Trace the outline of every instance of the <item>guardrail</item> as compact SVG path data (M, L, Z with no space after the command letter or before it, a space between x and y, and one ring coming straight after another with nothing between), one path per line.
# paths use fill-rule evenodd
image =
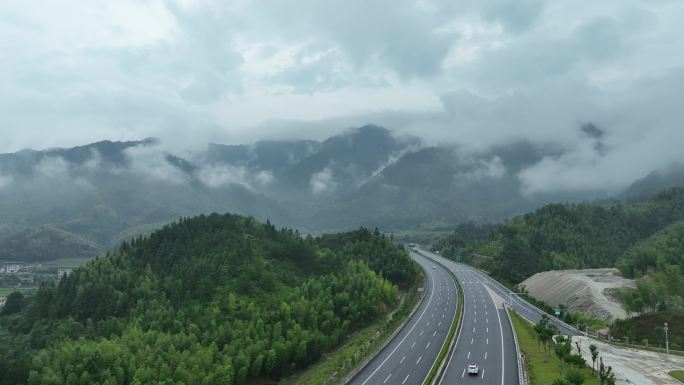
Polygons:
M460 334L463 322L463 295L460 283L453 272L442 263L427 255L415 250L416 253L438 264L448 272L456 286L458 300L457 305L456 314L452 322L450 330L437 358L427 376L423 382L423 385L434 385L440 383L449 361L445 359L452 354L457 340L454 337Z
M381 353L404 327L406 324L413 316L423 302L424 299L428 290L423 290L423 291L420 299L409 314L394 331L376 351L372 354L360 365L348 375L340 385L347 385L351 381L374 359ZM424 288L427 288L427 278L426 276Z
M523 357L522 353L520 349L516 331L513 325L512 321L510 317L510 310L515 311L514 309L507 304L504 304L504 307L507 311L508 318L514 339L514 343L516 352L517 360L517 365L519 377L519 385L528 385L528 380L527 373L525 369L525 365L523 363Z
M591 329L585 326L584 328L577 328L577 330L585 336L620 347L644 350L662 353L666 353L667 349L662 347L631 343L625 342L618 338L614 338L609 334L602 333L596 330ZM670 348L668 353L677 355L684 356L684 351Z

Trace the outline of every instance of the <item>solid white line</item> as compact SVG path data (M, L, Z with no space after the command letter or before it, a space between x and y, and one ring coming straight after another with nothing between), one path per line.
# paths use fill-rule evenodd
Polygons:
M434 289L432 289L428 303L418 319L407 333L387 357L383 361L362 383L362 385L365 385L369 380L387 361L394 353L398 348L411 333L418 324L429 307L433 297L434 293ZM432 286L430 287L434 288L434 277L431 273L430 275Z
M504 341L503 337L502 324L500 318L500 316L498 310L496 311L499 324L500 328L501 340L501 353L502 351L501 358L501 384L503 385L504 383Z

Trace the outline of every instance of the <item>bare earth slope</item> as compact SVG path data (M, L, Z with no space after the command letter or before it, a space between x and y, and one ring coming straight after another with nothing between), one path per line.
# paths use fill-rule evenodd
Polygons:
M556 270L537 273L524 281L521 285L525 287L532 296L554 306L562 304L572 311L578 311L596 316L607 320L627 317L620 303L610 294L616 289L634 286L634 281L621 277L618 269L612 268L602 268L600 269L568 270Z

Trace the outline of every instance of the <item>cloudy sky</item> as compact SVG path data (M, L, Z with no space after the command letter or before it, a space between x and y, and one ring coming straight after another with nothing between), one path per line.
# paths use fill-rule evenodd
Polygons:
M477 149L521 139L566 148L566 156L545 160L522 175L533 190L551 176L565 175L557 184L618 187L650 171L682 160L684 99L684 2L677 0L542 1L538 0L350 0L340 1L298 0L278 1L244 0L34 0L3 2L0 15L0 152L81 144L104 139L124 140L155 136L180 146L213 141L240 143L266 138L322 138L348 127L372 122L431 141L451 141ZM579 129L590 121L604 132L599 140Z

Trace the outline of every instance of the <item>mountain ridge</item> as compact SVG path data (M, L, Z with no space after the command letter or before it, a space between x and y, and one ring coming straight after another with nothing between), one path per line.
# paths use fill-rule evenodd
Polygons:
M230 145L211 143L193 152L179 154L165 147L160 139L148 138L137 141L102 141L77 147L22 151L0 156L0 207L5 214L0 223L20 231L48 224L94 243L99 253L115 246L124 234L135 235L135 229L146 229L185 216L215 212L234 212L297 228L307 233L351 229L359 226L380 227L387 231L417 228L435 223L456 224L469 221L484 222L499 221L555 201L567 201L569 196L577 201L605 198L591 192L566 194L562 192L529 196L525 194L517 173L545 158L561 155L560 149L542 148L527 141L519 141L474 153L452 144L426 145L419 137L401 136L385 128L371 124L348 129L324 140L264 140L249 144ZM0 247L9 235L4 230L0 235Z

